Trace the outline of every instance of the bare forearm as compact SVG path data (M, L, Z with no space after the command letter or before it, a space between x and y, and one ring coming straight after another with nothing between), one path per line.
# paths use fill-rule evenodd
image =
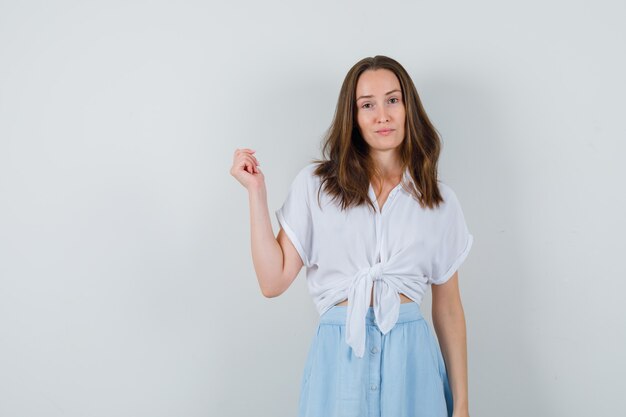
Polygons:
M448 305L433 307L433 322L441 348L449 378L452 393L455 413L460 411L467 412L468 407L467 358L466 328L464 312L461 303L459 302Z
M258 281L262 292L266 296L274 296L282 292L283 253L279 243L274 235L269 215L266 189L263 187L249 191L250 218L251 236L251 246L253 262Z

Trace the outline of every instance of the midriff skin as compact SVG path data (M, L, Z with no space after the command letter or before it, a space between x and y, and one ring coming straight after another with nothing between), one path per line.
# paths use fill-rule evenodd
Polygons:
M413 301L401 293L399 293L401 301L401 303L413 302ZM348 301L346 300L335 305L339 306L343 306L348 305ZM373 289L372 291L372 295L371 299L370 306L373 306Z

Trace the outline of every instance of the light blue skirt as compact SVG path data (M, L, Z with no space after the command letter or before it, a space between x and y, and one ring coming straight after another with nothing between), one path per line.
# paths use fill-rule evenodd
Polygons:
M451 417L453 408L452 397L444 362L440 348L428 323L422 316L419 305L415 302L401 303L398 322L386 335L382 334L376 325L373 308L369 308L366 320L366 350L363 358L356 357L345 340L346 306L334 306L320 317L319 325L311 343L302 376L298 417Z

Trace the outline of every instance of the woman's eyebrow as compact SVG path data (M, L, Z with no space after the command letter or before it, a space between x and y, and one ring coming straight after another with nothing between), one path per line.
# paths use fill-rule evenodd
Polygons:
M365 95L358 97L356 101L357 101L363 98L371 98L374 96L372 95ZM397 89L390 91L385 94L386 95L393 94L391 93L397 92L401 92L401 90Z

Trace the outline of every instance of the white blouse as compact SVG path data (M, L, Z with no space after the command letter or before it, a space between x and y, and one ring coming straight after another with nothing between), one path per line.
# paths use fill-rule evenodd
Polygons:
M437 209L423 209L418 201L399 184L392 190L380 211L373 187L369 186L369 196L377 208L375 213L367 206L352 207L344 212L324 191L320 191L321 208L317 200L317 192L322 180L313 174L316 163L311 163L299 171L292 183L284 204L275 212L278 222L297 250L306 268L306 277L309 291L320 315L338 303L347 299L346 341L352 348L357 357L363 357L366 337L365 320L373 289L373 307L377 324L384 335L396 325L401 301L398 293L402 293L419 305L429 284L443 284L452 276L468 255L473 242L473 236L469 233L459 201L453 190L444 183L437 183L445 201ZM403 174L403 181L412 182L408 169Z

